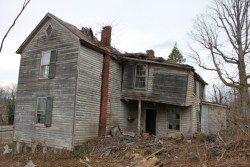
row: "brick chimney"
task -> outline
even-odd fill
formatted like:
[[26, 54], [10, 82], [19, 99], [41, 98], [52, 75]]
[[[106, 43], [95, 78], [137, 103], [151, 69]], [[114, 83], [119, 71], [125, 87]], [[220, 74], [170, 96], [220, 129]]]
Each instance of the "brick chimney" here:
[[[105, 53], [104, 55], [103, 70], [102, 77], [102, 81], [101, 100], [100, 113], [99, 132], [99, 136], [103, 136], [106, 135], [107, 114], [108, 100], [108, 94], [109, 80], [110, 62], [110, 57], [109, 53]], [[107, 27], [103, 27], [101, 34], [101, 46], [110, 48], [111, 46], [111, 33], [112, 27], [110, 26], [105, 26]]]
[[154, 51], [152, 50], [148, 50], [146, 51], [147, 59], [151, 59], [155, 58], [154, 53]]
[[112, 27], [110, 26], [106, 26], [104, 27], [103, 28], [101, 34], [101, 46], [104, 47], [111, 47], [111, 33]]

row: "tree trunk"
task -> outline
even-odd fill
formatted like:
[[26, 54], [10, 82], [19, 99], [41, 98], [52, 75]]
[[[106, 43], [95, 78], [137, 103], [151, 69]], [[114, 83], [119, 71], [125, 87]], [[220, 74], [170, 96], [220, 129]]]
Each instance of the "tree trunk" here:
[[241, 87], [239, 91], [240, 95], [240, 111], [245, 115], [247, 115], [249, 112], [249, 106], [250, 108], [249, 103], [249, 97], [247, 84], [246, 86], [242, 86], [242, 89]]

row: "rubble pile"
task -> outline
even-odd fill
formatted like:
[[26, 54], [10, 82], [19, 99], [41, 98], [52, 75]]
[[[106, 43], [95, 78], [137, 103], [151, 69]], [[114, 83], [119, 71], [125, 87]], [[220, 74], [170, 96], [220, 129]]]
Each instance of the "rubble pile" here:
[[[17, 154], [10, 150], [14, 147], [9, 147], [2, 145], [0, 149], [3, 152], [0, 155], [0, 166], [17, 166], [19, 167], [36, 165], [37, 166], [78, 166], [97, 167], [108, 166], [131, 167], [152, 167], [175, 166], [200, 166], [204, 167], [213, 166], [250, 166], [250, 141], [247, 136], [232, 140], [227, 139], [225, 135], [222, 133], [208, 135], [196, 134], [193, 136], [185, 136], [179, 132], [169, 134], [159, 137], [145, 133], [138, 135], [133, 132], [123, 132], [118, 128], [113, 128], [110, 135], [93, 139], [80, 146], [73, 151], [64, 151], [56, 153], [49, 153], [45, 154], [38, 152], [34, 154]], [[7, 149], [9, 153], [5, 153]]]

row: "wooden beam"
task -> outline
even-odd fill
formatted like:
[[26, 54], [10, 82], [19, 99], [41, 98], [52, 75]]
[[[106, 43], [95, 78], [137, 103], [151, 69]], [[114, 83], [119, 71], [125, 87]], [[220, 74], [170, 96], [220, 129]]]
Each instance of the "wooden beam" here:
[[138, 100], [138, 136], [140, 134], [141, 128], [140, 126], [141, 122], [141, 100]]

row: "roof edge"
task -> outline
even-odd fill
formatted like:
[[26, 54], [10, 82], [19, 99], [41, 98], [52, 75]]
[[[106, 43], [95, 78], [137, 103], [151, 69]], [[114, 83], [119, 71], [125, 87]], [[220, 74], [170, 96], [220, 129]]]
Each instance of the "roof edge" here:
[[40, 30], [40, 28], [45, 22], [49, 20], [49, 18], [52, 18], [51, 14], [48, 12], [38, 24], [28, 36], [24, 41], [19, 47], [16, 52], [17, 54], [21, 54], [24, 49], [31, 40], [32, 39], [31, 37]]

